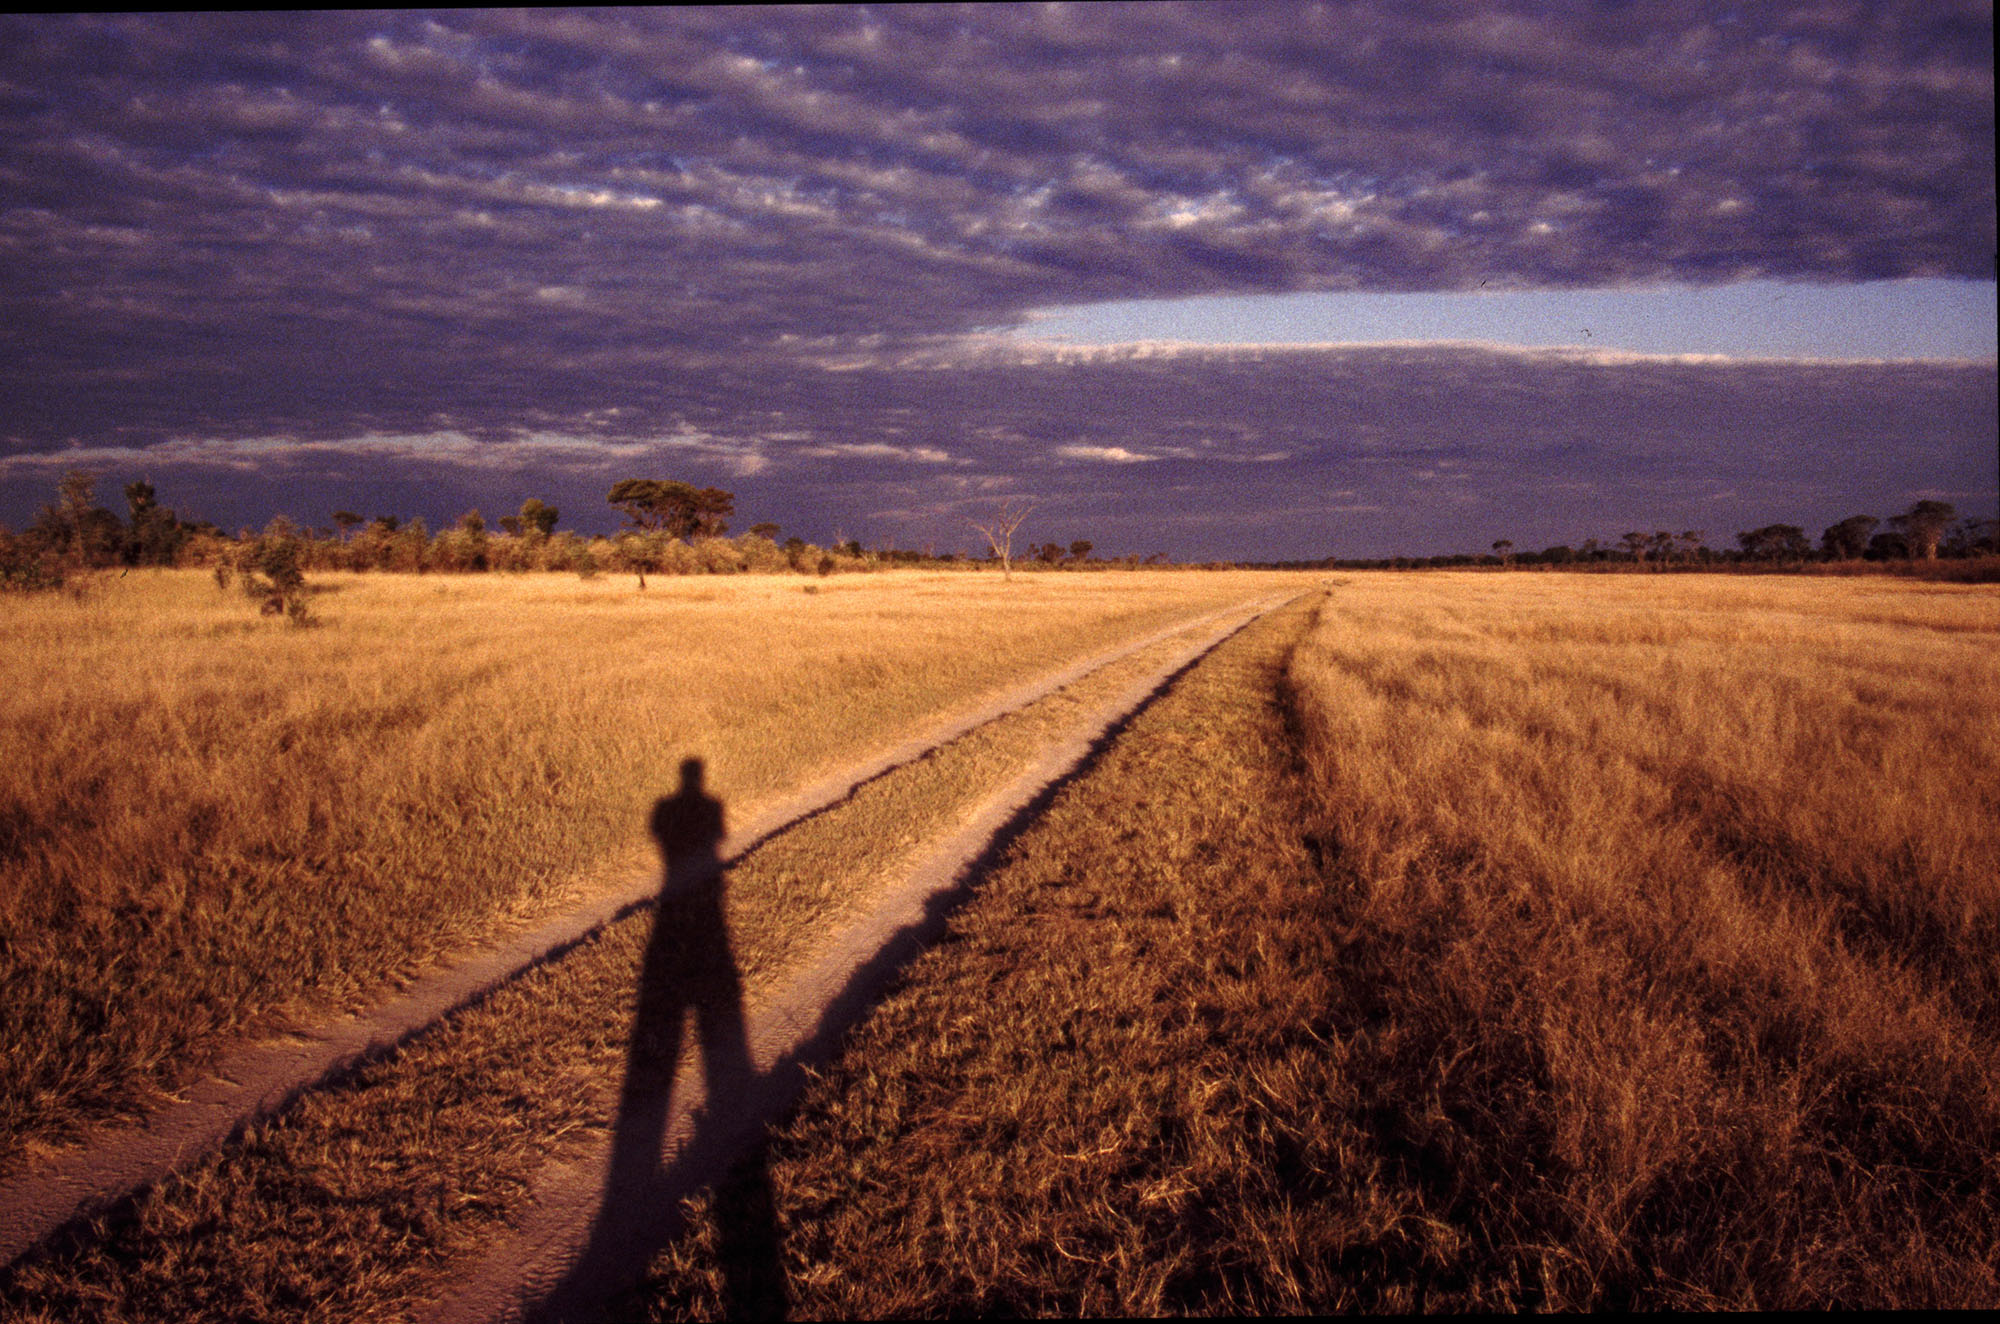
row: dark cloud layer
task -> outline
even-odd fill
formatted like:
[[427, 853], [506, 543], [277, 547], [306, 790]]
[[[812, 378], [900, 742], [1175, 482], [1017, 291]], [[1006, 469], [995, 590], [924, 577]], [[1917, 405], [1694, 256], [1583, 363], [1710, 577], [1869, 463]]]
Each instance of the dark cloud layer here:
[[1782, 519], [1821, 527], [1856, 511], [1889, 515], [1923, 494], [1982, 509], [1991, 496], [1996, 379], [1989, 365], [1741, 363], [1459, 349], [1024, 350], [998, 346], [853, 364], [837, 360], [774, 378], [754, 400], [662, 439], [477, 438], [456, 434], [299, 444], [217, 440], [49, 453], [0, 461], [0, 474], [41, 501], [67, 466], [150, 473], [166, 495], [229, 525], [258, 524], [273, 509], [319, 524], [336, 508], [423, 514], [434, 523], [476, 506], [494, 515], [535, 494], [562, 508], [565, 526], [608, 531], [615, 519], [603, 496], [614, 480], [637, 473], [689, 473], [737, 491], [743, 522], [768, 518], [818, 541], [840, 534], [876, 544], [975, 548], [970, 520], [1007, 498], [1036, 505], [1024, 538], [1090, 538], [1105, 550], [1204, 559], [1275, 559], [1483, 548], [1501, 536], [1526, 546], [1618, 536], [1631, 527], [1705, 530], [1726, 546], [1736, 530]]
[[[958, 338], [1050, 304], [1195, 293], [1591, 286], [1646, 280], [1994, 275], [1991, 7], [1976, 3], [1755, 6], [1385, 4], [744, 9], [527, 13], [27, 17], [0, 20], [0, 435], [10, 520], [37, 459], [65, 446], [180, 466], [205, 443], [224, 444], [238, 494], [271, 489], [313, 465], [368, 466], [366, 483], [426, 465], [447, 491], [481, 492], [509, 464], [517, 488], [614, 461], [673, 460], [770, 487], [775, 504], [902, 490], [916, 509], [974, 481], [1053, 491], [1090, 464], [1122, 475], [1101, 511], [1157, 519], [1202, 444], [1292, 460], [1234, 459], [1247, 491], [1289, 501], [1285, 474], [1316, 485], [1343, 465], [1299, 441], [1277, 369], [1213, 355], [1064, 368], [979, 359]], [[1348, 359], [1324, 360], [1364, 407], [1395, 438], [1471, 371], [1520, 414], [1633, 385], [1616, 369], [1446, 357], [1355, 375]], [[356, 447], [353, 438], [443, 438]]]

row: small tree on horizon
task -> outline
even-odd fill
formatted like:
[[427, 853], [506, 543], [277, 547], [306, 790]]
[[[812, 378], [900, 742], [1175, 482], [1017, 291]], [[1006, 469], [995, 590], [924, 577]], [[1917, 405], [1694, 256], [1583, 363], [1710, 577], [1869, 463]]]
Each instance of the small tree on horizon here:
[[178, 519], [174, 511], [159, 505], [154, 487], [148, 481], [138, 480], [124, 487], [130, 518], [123, 549], [123, 559], [130, 565], [172, 565], [179, 550], [189, 536], [189, 531]]
[[1874, 517], [1857, 513], [1825, 529], [1821, 541], [1822, 550], [1830, 559], [1849, 560], [1860, 558], [1866, 550], [1871, 536], [1880, 522]]
[[971, 525], [986, 539], [993, 556], [1001, 562], [1003, 573], [1003, 582], [1011, 580], [1011, 546], [1013, 536], [1032, 509], [1032, 505], [1021, 506], [1009, 500], [1001, 503], [992, 516], [985, 520], [970, 520]]
[[2000, 550], [2000, 521], [1975, 517], [1966, 517], [1953, 526], [1944, 536], [1939, 549], [1941, 554], [1961, 557], [1988, 554]]
[[658, 573], [664, 560], [664, 548], [657, 532], [628, 530], [618, 535], [613, 545], [613, 554], [624, 567], [635, 573], [639, 592], [646, 589], [646, 576], [648, 572]]
[[1905, 537], [1911, 559], [1934, 560], [1943, 534], [1956, 518], [1956, 508], [1950, 503], [1927, 499], [1918, 501], [1905, 513], [1890, 518], [1889, 524]]
[[96, 504], [94, 493], [96, 476], [83, 470], [70, 470], [59, 480], [57, 501], [42, 507], [28, 533], [32, 541], [73, 570], [108, 566], [118, 555], [126, 531], [115, 513]]
[[523, 534], [538, 532], [544, 537], [552, 536], [559, 517], [559, 509], [531, 496], [523, 502], [516, 517], [519, 521]]
[[1801, 527], [1784, 524], [1771, 524], [1755, 530], [1740, 532], [1737, 537], [1745, 559], [1765, 561], [1804, 561], [1811, 554], [1811, 544]]

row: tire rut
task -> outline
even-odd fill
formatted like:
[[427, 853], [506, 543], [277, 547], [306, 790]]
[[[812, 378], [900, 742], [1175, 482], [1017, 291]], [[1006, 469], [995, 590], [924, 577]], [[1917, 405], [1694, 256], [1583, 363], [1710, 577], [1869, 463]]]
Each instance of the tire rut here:
[[[424, 977], [372, 1010], [328, 1019], [276, 1040], [242, 1044], [168, 1105], [152, 1110], [134, 1123], [107, 1125], [82, 1148], [30, 1160], [0, 1183], [0, 1266], [10, 1266], [59, 1236], [127, 1202], [173, 1170], [275, 1116], [304, 1094], [385, 1055], [540, 967], [560, 958], [615, 922], [652, 903], [659, 881], [647, 873], [550, 921]], [[1225, 619], [1247, 624], [1242, 603], [1187, 618], [1019, 686], [854, 765], [820, 779], [761, 812], [723, 840], [717, 853], [726, 869], [767, 840], [841, 805], [863, 787], [993, 722], [1020, 711], [1090, 675], [1187, 631]], [[1270, 611], [1276, 602], [1259, 601], [1256, 614]]]
[[628, 1267], [633, 1279], [676, 1220], [679, 1201], [717, 1180], [803, 1087], [812, 1068], [829, 1060], [843, 1035], [884, 993], [905, 963], [938, 937], [950, 912], [988, 863], [1156, 697], [1228, 638], [1294, 599], [1286, 594], [1213, 615], [1214, 627], [1168, 656], [1102, 704], [980, 804], [967, 822], [932, 842], [864, 914], [795, 968], [789, 979], [747, 1017], [748, 1070], [710, 1081], [691, 1058], [674, 1073], [659, 1174], [649, 1180], [645, 1209], [621, 1208], [616, 1227], [598, 1216], [603, 1195], [612, 1187], [614, 1147], [609, 1137], [584, 1154], [547, 1165], [535, 1179], [532, 1211], [520, 1226], [498, 1238], [424, 1318], [428, 1324], [483, 1324], [487, 1321], [586, 1318], [629, 1283], [604, 1273], [572, 1274], [586, 1255]]

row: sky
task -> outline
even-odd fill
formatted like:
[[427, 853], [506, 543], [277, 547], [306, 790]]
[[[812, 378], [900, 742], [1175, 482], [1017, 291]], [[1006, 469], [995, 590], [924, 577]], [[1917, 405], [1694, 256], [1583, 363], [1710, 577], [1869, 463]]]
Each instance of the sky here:
[[621, 477], [670, 477], [735, 491], [740, 525], [767, 518], [808, 539], [973, 549], [971, 522], [1008, 500], [1034, 507], [1021, 537], [1187, 559], [1297, 559], [1529, 547], [1659, 528], [1705, 530], [1712, 546], [1773, 520], [1819, 527], [1933, 497], [1991, 516], [1996, 490], [1995, 209], [1991, 3], [1462, 3], [1345, 3], [0, 16], [0, 523], [22, 528], [71, 468], [96, 473], [102, 499], [144, 476], [168, 505], [232, 528], [347, 509], [448, 521], [476, 506], [490, 519], [538, 496], [585, 533], [615, 526], [603, 493]]

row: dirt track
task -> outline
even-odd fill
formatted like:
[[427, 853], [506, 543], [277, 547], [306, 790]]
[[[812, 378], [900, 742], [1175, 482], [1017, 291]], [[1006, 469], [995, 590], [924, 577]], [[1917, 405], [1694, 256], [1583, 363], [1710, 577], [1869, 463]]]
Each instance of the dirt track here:
[[[30, 1161], [0, 1185], [0, 1264], [9, 1264], [59, 1231], [110, 1207], [183, 1163], [280, 1110], [306, 1090], [402, 1043], [530, 970], [565, 953], [607, 924], [649, 903], [658, 883], [649, 874], [539, 928], [441, 969], [370, 1012], [328, 1020], [287, 1039], [242, 1044], [173, 1103], [132, 1124], [106, 1128], [84, 1148]], [[944, 888], [1028, 802], [1084, 759], [1093, 740], [1138, 705], [1171, 673], [1277, 602], [1269, 600], [1190, 618], [1031, 682], [817, 782], [767, 810], [724, 840], [718, 853], [727, 866], [772, 835], [837, 804], [861, 785], [1180, 632], [1219, 622], [1201, 645], [1184, 650], [1106, 709], [1084, 734], [1055, 751], [988, 803], [973, 824], [935, 848], [878, 910], [852, 929], [766, 1008], [752, 1028], [758, 1100], [787, 1098], [810, 1048], [865, 1007], [873, 987], [863, 976], [900, 951], [878, 977], [885, 979], [912, 946], [928, 897]], [[561, 1192], [597, 1189], [586, 1172], [548, 1181], [549, 1198], [533, 1228], [563, 1224]], [[483, 1311], [469, 1289], [456, 1319], [508, 1314], [533, 1295], [496, 1296]], [[699, 1165], [691, 1158], [673, 1164], [692, 1178]], [[699, 1087], [680, 1091], [681, 1103], [703, 1095]], [[674, 1116], [685, 1140], [686, 1109]], [[563, 1236], [549, 1232], [541, 1240], [560, 1246]]]
[[[602, 1194], [612, 1187], [612, 1142], [606, 1140], [583, 1159], [548, 1166], [536, 1177], [534, 1213], [522, 1226], [498, 1241], [428, 1317], [430, 1324], [581, 1317], [638, 1278], [649, 1252], [672, 1223], [679, 1201], [720, 1177], [769, 1120], [778, 1116], [804, 1083], [808, 1068], [829, 1058], [845, 1029], [867, 1011], [904, 963], [936, 935], [962, 887], [1019, 822], [1177, 675], [1233, 634], [1289, 599], [1275, 597], [1202, 618], [1215, 624], [1172, 652], [1074, 726], [1070, 735], [991, 795], [961, 828], [932, 844], [865, 916], [831, 939], [748, 1019], [750, 1070], [726, 1079], [705, 1080], [691, 1053], [674, 1075], [661, 1170], [648, 1176], [644, 1208], [620, 1207], [615, 1225], [600, 1216]], [[589, 1249], [592, 1272], [573, 1274]]]

